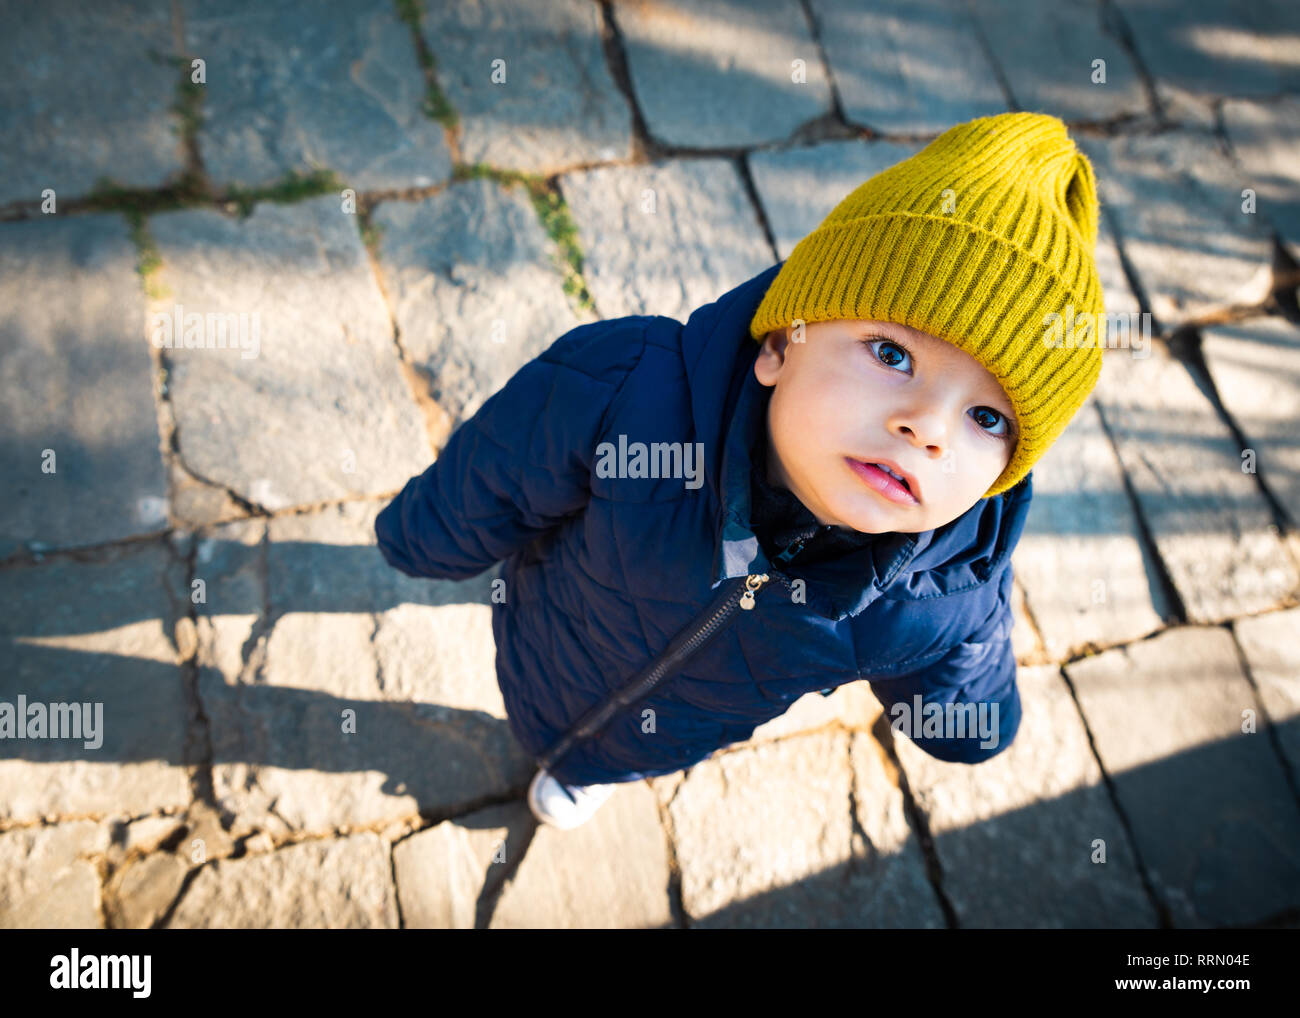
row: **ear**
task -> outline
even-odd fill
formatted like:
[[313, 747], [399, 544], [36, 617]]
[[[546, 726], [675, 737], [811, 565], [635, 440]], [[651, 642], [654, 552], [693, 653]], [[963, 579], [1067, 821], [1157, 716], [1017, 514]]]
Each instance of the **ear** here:
[[759, 382], [766, 387], [775, 385], [785, 362], [789, 339], [787, 328], [769, 331], [765, 337], [754, 365], [754, 372]]

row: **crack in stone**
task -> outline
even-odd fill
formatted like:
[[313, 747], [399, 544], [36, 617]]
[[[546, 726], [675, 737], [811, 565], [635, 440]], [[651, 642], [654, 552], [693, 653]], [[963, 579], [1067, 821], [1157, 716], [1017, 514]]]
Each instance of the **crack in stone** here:
[[1106, 419], [1104, 407], [1098, 402], [1098, 418], [1111, 447], [1113, 454], [1121, 465], [1120, 474], [1129, 503], [1130, 511], [1137, 526], [1144, 561], [1150, 562], [1157, 573], [1157, 581], [1160, 585], [1165, 604], [1173, 615], [1175, 624], [1185, 624], [1188, 619], [1187, 608], [1160, 551], [1140, 500], [1135, 490], [1117, 439]]
[[[215, 808], [211, 722], [204, 706], [200, 684], [198, 609], [192, 597], [184, 599], [184, 615], [178, 614], [178, 626], [182, 620], [188, 624], [191, 645], [180, 664], [181, 675], [193, 723], [187, 726], [185, 759], [192, 759], [191, 747], [197, 743], [197, 759], [191, 776], [192, 796]], [[198, 539], [191, 535], [184, 560], [186, 591], [192, 591], [197, 572]], [[176, 551], [169, 543], [169, 555], [175, 557]], [[167, 591], [170, 600], [171, 593], [169, 585]], [[182, 649], [177, 645], [178, 656]]]
[[1021, 618], [1029, 627], [1036, 642], [1034, 657], [1035, 663], [1045, 663], [1045, 658], [1048, 653], [1046, 640], [1043, 631], [1029, 602], [1028, 591], [1022, 587], [1019, 580], [1013, 577], [1013, 591], [1011, 596], [1014, 603], [1016, 590], [1020, 593], [1019, 601], [1022, 608]]
[[1160, 122], [1166, 121], [1166, 114], [1160, 101], [1154, 77], [1145, 65], [1137, 48], [1132, 30], [1113, 0], [1100, 0], [1099, 13], [1101, 31], [1116, 40], [1134, 67], [1141, 81], [1150, 112]]
[[380, 627], [380, 613], [369, 612], [372, 623], [372, 628], [369, 638], [369, 645], [374, 661], [377, 688], [381, 698], [387, 699], [382, 658], [379, 654], [375, 643]]
[[[857, 793], [857, 771], [853, 766], [854, 744], [858, 734], [850, 730], [845, 740], [845, 761], [849, 773], [848, 806], [850, 825], [850, 846], [844, 880], [848, 883], [860, 870], [865, 870], [873, 866], [877, 862], [879, 854], [866, 831], [862, 825], [858, 810]], [[860, 851], [855, 851], [854, 842], [860, 842]]]
[[887, 716], [882, 713], [873, 726], [871, 733], [903, 797], [904, 811], [910, 828], [918, 843], [925, 866], [927, 879], [935, 895], [945, 919], [946, 925], [951, 929], [961, 928], [959, 917], [943, 886], [943, 867], [930, 829], [928, 816], [917, 801], [892, 742], [893, 738]]
[[1237, 625], [1240, 619], [1227, 621], [1223, 625], [1232, 637], [1239, 665], [1254, 693], [1259, 710], [1267, 722], [1266, 728], [1272, 748], [1281, 768], [1285, 780], [1299, 808], [1300, 806], [1300, 774], [1295, 773], [1283, 748], [1278, 730], [1279, 723], [1287, 723], [1285, 717], [1276, 720], [1271, 717], [1243, 646], [1238, 638]]
[[399, 889], [394, 848], [398, 840], [386, 842], [389, 867], [389, 878], [392, 889], [397, 919], [397, 928], [402, 929], [406, 928]]
[[1094, 736], [1076, 690], [1064, 666], [1057, 669], [1069, 692], [1088, 740], [1090, 751], [1102, 776], [1112, 808], [1120, 821], [1133, 854], [1136, 868], [1145, 892], [1156, 913], [1162, 929], [1173, 929], [1174, 925], [1170, 910], [1156, 890], [1158, 876], [1149, 872], [1130, 822], [1123, 808], [1112, 776], [1108, 773], [1095, 742]]
[[811, 6], [809, 0], [800, 0], [800, 5], [809, 28], [810, 36], [817, 51], [831, 97], [833, 113], [839, 124], [847, 127], [848, 123], [843, 110], [843, 106], [836, 81], [833, 75], [830, 60], [824, 49], [821, 38], [821, 27]]

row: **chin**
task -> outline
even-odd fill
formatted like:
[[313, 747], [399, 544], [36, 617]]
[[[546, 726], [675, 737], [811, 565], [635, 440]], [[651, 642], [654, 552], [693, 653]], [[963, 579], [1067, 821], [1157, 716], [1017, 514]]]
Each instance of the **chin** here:
[[836, 525], [852, 529], [860, 533], [884, 533], [893, 532], [895, 528], [889, 523], [891, 515], [887, 506], [882, 505], [873, 509], [865, 510], [859, 508], [856, 512], [835, 513], [837, 520]]

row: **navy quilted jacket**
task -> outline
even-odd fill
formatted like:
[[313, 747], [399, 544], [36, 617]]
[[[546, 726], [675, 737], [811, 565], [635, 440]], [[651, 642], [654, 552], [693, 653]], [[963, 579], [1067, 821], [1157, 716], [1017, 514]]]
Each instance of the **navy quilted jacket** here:
[[[748, 334], [749, 323], [779, 263], [691, 314], [685, 325], [664, 316], [632, 316], [577, 326], [522, 368], [452, 435], [436, 462], [406, 485], [375, 521], [379, 546], [388, 564], [412, 576], [465, 580], [503, 559], [504, 601], [491, 604], [498, 680], [512, 731], [523, 746], [563, 782], [582, 784], [626, 781], [678, 771], [749, 735], [806, 694], [865, 679], [900, 732], [939, 759], [976, 764], [1009, 746], [1019, 726], [1020, 708], [1010, 636], [1011, 557], [1032, 497], [1032, 475], [942, 527], [918, 534], [889, 534], [827, 561], [769, 560], [751, 527], [750, 450], [764, 427], [768, 394], [751, 371], [759, 346]], [[599, 446], [673, 442], [703, 450], [703, 474], [669, 477], [601, 476]], [[922, 727], [923, 704], [979, 704], [997, 704], [997, 740]]]

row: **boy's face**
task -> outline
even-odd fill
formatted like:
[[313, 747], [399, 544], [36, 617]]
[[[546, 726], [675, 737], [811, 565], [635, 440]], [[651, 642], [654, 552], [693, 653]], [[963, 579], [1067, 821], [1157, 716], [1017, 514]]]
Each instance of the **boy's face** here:
[[[965, 513], [985, 493], [1010, 461], [1018, 435], [1012, 404], [994, 375], [973, 357], [942, 339], [901, 324], [863, 320], [834, 320], [805, 325], [803, 342], [794, 341], [791, 328], [767, 334], [754, 366], [756, 377], [764, 386], [775, 386], [768, 410], [768, 482], [789, 488], [822, 524], [845, 526], [864, 533], [918, 533], [941, 526]], [[913, 479], [911, 494], [881, 491], [891, 484], [872, 468], [856, 470], [850, 460], [867, 464], [887, 460]]]

